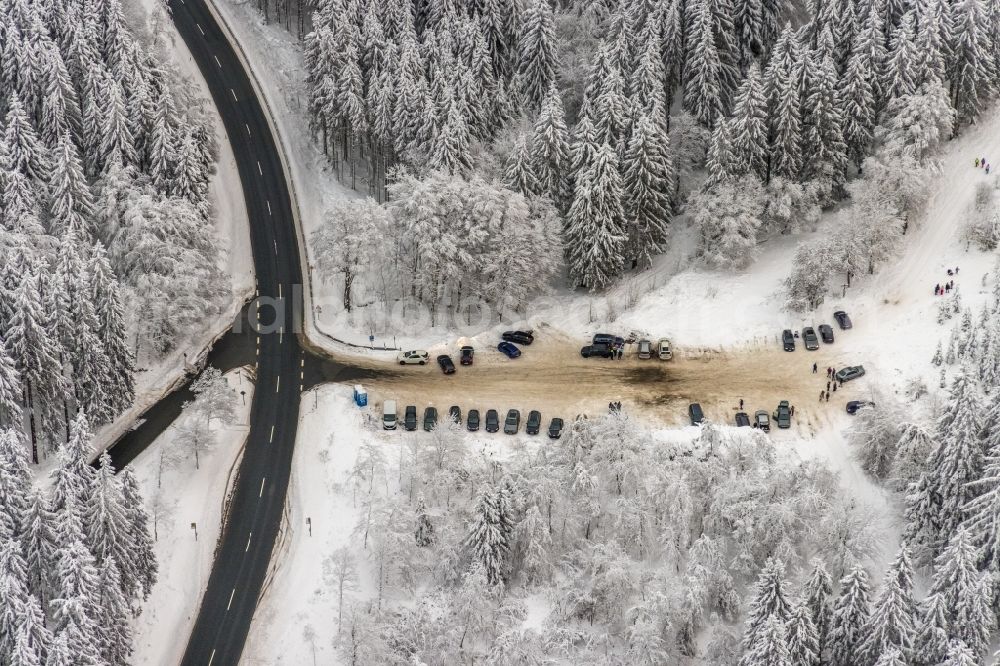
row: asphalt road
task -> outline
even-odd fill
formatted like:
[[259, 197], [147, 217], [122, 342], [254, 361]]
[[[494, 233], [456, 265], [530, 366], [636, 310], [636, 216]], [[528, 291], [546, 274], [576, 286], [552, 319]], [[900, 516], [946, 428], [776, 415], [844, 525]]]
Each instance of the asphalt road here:
[[[200, 610], [184, 655], [184, 665], [238, 665], [262, 587], [281, 522], [289, 478], [299, 410], [304, 355], [293, 332], [292, 307], [277, 308], [261, 307], [259, 320], [277, 330], [257, 335], [257, 379], [251, 411], [248, 439], [231, 500], [230, 510]], [[294, 285], [302, 285], [301, 269], [288, 188], [273, 135], [241, 63], [202, 0], [169, 0], [174, 22], [205, 77], [235, 154], [249, 217], [253, 256], [260, 297], [271, 297], [287, 304]]]

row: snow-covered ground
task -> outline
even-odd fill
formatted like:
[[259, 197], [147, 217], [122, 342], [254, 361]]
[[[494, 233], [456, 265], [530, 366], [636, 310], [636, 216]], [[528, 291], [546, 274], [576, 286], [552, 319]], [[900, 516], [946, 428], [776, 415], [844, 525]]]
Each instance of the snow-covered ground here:
[[[219, 241], [224, 253], [221, 258], [223, 272], [231, 277], [231, 295], [220, 314], [209, 320], [187, 340], [178, 344], [176, 350], [156, 360], [139, 359], [136, 381], [136, 398], [131, 408], [95, 433], [95, 451], [101, 451], [132, 427], [140, 414], [183, 381], [187, 369], [194, 366], [215, 340], [226, 332], [245, 301], [254, 293], [255, 281], [249, 231], [249, 223], [234, 154], [220, 118], [214, 113], [216, 134], [219, 146], [219, 159], [216, 172], [210, 180], [210, 195], [214, 211]], [[172, 45], [167, 54], [178, 68], [197, 87], [199, 96], [210, 100], [209, 90], [185, 44], [165, 14], [155, 23]], [[141, 0], [130, 8], [130, 20], [144, 21], [155, 12], [164, 12], [163, 5], [159, 0]]]
[[[191, 414], [183, 415], [132, 463], [156, 531], [155, 551], [159, 568], [158, 580], [134, 625], [135, 664], [179, 664], [210, 574], [221, 523], [224, 502], [246, 439], [253, 386], [246, 376], [246, 370], [241, 369], [227, 374], [227, 380], [237, 390], [247, 390], [246, 404], [237, 396], [236, 421], [231, 425], [213, 425], [217, 440], [214, 448], [200, 453], [198, 470], [191, 451], [177, 449], [173, 434]], [[197, 524], [197, 538], [191, 523]]]

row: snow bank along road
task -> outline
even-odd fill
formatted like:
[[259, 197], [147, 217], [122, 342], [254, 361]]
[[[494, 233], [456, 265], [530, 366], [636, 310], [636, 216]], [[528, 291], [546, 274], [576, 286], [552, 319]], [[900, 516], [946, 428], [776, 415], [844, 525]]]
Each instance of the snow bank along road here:
[[[260, 320], [275, 332], [257, 335], [257, 383], [250, 414], [250, 432], [233, 491], [229, 515], [183, 663], [195, 665], [234, 665], [238, 663], [269, 565], [274, 542], [281, 524], [297, 427], [304, 357], [293, 332], [291, 307], [279, 308], [279, 320], [270, 306], [259, 309]], [[203, 0], [170, 0], [169, 5], [174, 21], [207, 82], [235, 154], [247, 208], [259, 295], [281, 302], [292, 294], [292, 286], [303, 283], [288, 189], [276, 147], [266, 116], [239, 59]]]

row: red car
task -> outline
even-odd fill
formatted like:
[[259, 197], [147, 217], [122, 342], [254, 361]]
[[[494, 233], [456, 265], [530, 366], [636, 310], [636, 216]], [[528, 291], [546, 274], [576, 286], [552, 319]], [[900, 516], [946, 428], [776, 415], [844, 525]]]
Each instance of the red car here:
[[460, 348], [460, 365], [472, 365], [474, 356], [474, 348], [471, 346], [464, 346]]

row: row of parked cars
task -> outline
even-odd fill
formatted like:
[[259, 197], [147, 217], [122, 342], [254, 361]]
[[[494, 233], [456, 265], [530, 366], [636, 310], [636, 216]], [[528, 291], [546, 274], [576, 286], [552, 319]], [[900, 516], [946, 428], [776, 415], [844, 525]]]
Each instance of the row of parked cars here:
[[[806, 350], [812, 351], [819, 350], [821, 339], [824, 344], [833, 344], [835, 340], [833, 328], [828, 324], [822, 324], [817, 327], [808, 326], [801, 329], [801, 339]], [[784, 351], [794, 352], [796, 348], [796, 339], [800, 336], [789, 328], [782, 331], [782, 343]], [[851, 319], [845, 311], [836, 311], [833, 316], [841, 330], [847, 330], [853, 327]]]
[[[534, 338], [532, 331], [507, 331], [502, 334], [502, 340], [498, 345], [497, 349], [511, 359], [517, 358], [521, 355], [521, 351], [514, 343], [529, 345], [533, 342]], [[410, 350], [397, 353], [397, 362], [401, 365], [426, 365], [430, 359], [429, 352], [422, 350]], [[446, 354], [436, 356], [436, 361], [444, 374], [448, 375], [456, 373], [456, 366], [450, 355]], [[459, 348], [459, 363], [464, 366], [473, 364], [476, 350], [468, 344]]]
[[[791, 407], [789, 401], [783, 399], [771, 415], [765, 410], [757, 410], [752, 421], [746, 412], [740, 411], [735, 414], [735, 426], [740, 427], [755, 427], [765, 432], [770, 431], [772, 419], [779, 429], [787, 429], [791, 427]], [[697, 425], [703, 423], [705, 419], [700, 403], [690, 403], [689, 408], [689, 417], [692, 425]]]
[[[595, 357], [610, 358], [614, 356], [617, 350], [622, 349], [627, 341], [623, 338], [612, 334], [598, 333], [593, 336], [591, 344], [581, 348], [581, 356], [585, 358]], [[661, 360], [670, 360], [672, 356], [672, 346], [670, 340], [662, 337], [655, 345], [648, 339], [639, 340], [637, 344], [637, 355], [639, 359], [649, 359], [655, 357]]]
[[[493, 409], [486, 410], [485, 419], [481, 418], [480, 410], [474, 409], [469, 410], [464, 421], [461, 408], [454, 404], [448, 411], [448, 418], [455, 423], [464, 424], [468, 431], [473, 432], [482, 429], [490, 433], [498, 432], [501, 427], [500, 416], [497, 410]], [[382, 416], [383, 430], [397, 430], [398, 423], [397, 406], [395, 400], [385, 400], [382, 407]], [[502, 425], [505, 434], [517, 434], [521, 427], [521, 412], [516, 409], [509, 409]], [[530, 435], [538, 434], [542, 426], [542, 417], [539, 411], [531, 409], [525, 422], [525, 432]], [[405, 407], [402, 423], [404, 430], [415, 431], [418, 427], [418, 415], [416, 406], [410, 405]], [[430, 406], [424, 408], [422, 422], [422, 429], [429, 432], [438, 426], [438, 412], [436, 407]], [[561, 437], [564, 425], [563, 419], [556, 417], [550, 420], [547, 433], [550, 438], [557, 439]]]

